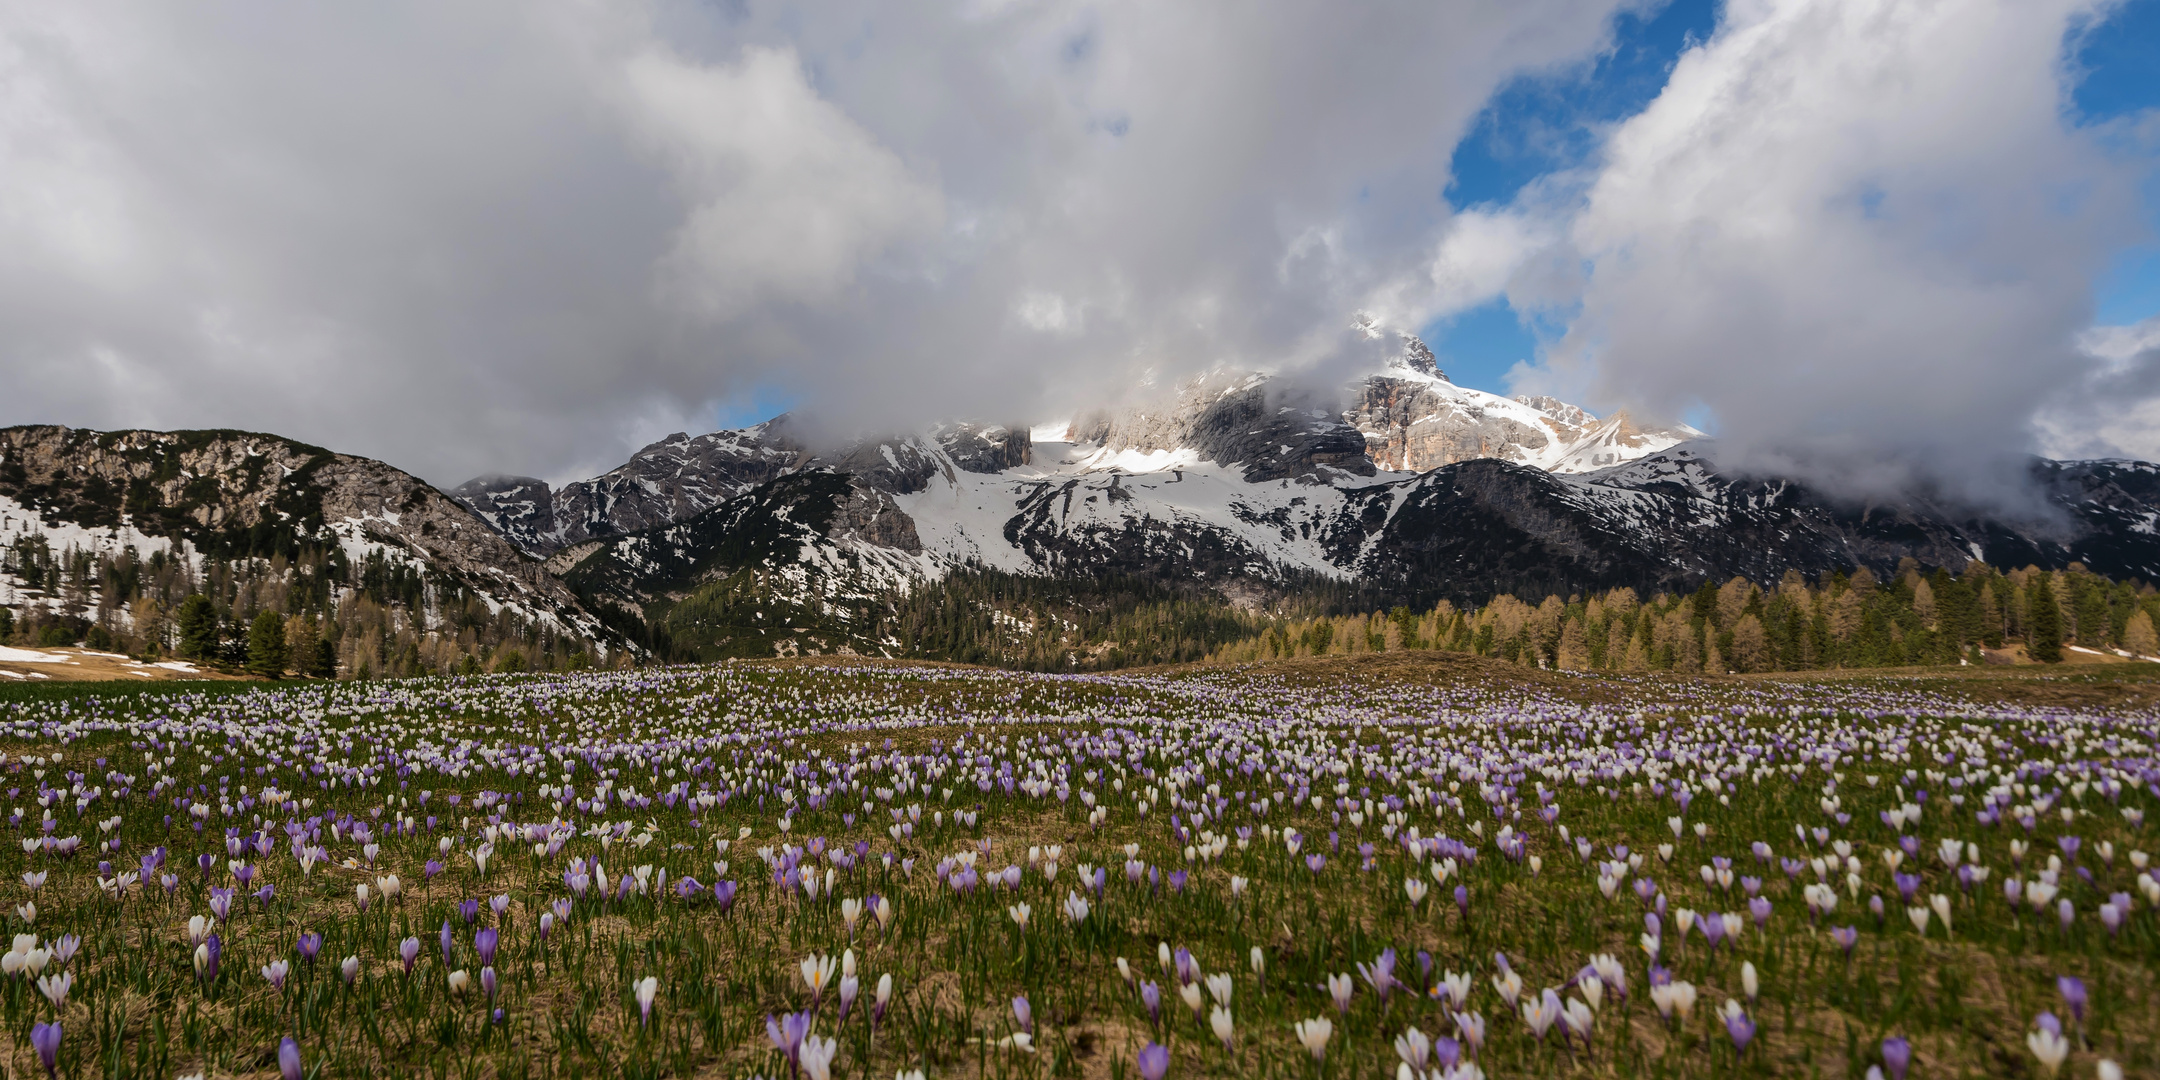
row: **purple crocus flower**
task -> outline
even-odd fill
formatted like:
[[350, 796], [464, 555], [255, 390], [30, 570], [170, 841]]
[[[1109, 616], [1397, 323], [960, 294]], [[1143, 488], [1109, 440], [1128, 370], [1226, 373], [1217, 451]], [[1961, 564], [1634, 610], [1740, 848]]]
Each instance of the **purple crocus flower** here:
[[1032, 1032], [1032, 1011], [1028, 999], [1024, 996], [1016, 996], [1012, 1001], [1012, 1008], [1015, 1019], [1015, 1023], [1019, 1030], [1025, 1032]]
[[1916, 875], [1901, 873], [1896, 873], [1893, 877], [1894, 883], [1903, 901], [1910, 904], [1916, 894], [1922, 880]]
[[1167, 1048], [1157, 1043], [1150, 1042], [1137, 1053], [1137, 1064], [1143, 1080], [1163, 1080], [1168, 1071], [1170, 1056]]
[[724, 914], [730, 910], [736, 898], [737, 886], [733, 880], [723, 880], [715, 883], [712, 888], [714, 899], [719, 911]]
[[476, 931], [474, 946], [483, 966], [492, 965], [499, 941], [498, 931], [491, 927]]
[[445, 970], [451, 968], [454, 948], [454, 937], [451, 924], [447, 919], [442, 925], [440, 933], [440, 946]]
[[498, 987], [498, 976], [493, 966], [483, 966], [480, 975], [481, 984], [487, 1000], [491, 1003], [495, 1000]]
[[777, 1018], [768, 1013], [767, 1022], [768, 1038], [774, 1048], [782, 1052], [789, 1060], [792, 1067], [798, 1067], [801, 1043], [811, 1030], [812, 1013], [806, 1010], [798, 1013], [789, 1013]]
[[31, 1032], [31, 1041], [41, 1063], [47, 1071], [49, 1076], [56, 1076], [57, 1058], [63, 1035], [61, 1025], [57, 1022], [35, 1024]]
[[1758, 896], [1751, 899], [1747, 904], [1753, 920], [1758, 929], [1764, 928], [1772, 912], [1772, 904], [1767, 898]]
[[1305, 861], [1309, 871], [1316, 874], [1325, 866], [1327, 860], [1324, 855], [1315, 853], [1307, 856]]
[[318, 954], [323, 940], [320, 934], [309, 932], [299, 936], [296, 946], [297, 952], [304, 961], [313, 962]]
[[1140, 988], [1141, 999], [1149, 1014], [1151, 1022], [1159, 1023], [1162, 1001], [1160, 987], [1152, 981], [1143, 981]]
[[1445, 1036], [1433, 1040], [1432, 1049], [1433, 1060], [1439, 1062], [1441, 1069], [1453, 1069], [1458, 1061], [1462, 1061], [1462, 1044]]
[[1743, 1054], [1756, 1032], [1756, 1024], [1742, 1011], [1734, 1010], [1726, 1014], [1726, 1028], [1738, 1052]]
[[1885, 1064], [1893, 1080], [1905, 1080], [1912, 1061], [1913, 1052], [1910, 1043], [1900, 1036], [1889, 1036], [1882, 1041], [1881, 1049]]
[[1454, 891], [1455, 902], [1462, 917], [1467, 920], [1470, 907], [1470, 894], [1466, 886], [1458, 885]]
[[403, 963], [405, 974], [410, 975], [416, 963], [421, 947], [420, 940], [416, 937], [408, 937], [402, 941], [399, 952]]
[[290, 1037], [285, 1037], [280, 1044], [277, 1055], [281, 1080], [302, 1080], [304, 1073], [301, 1053], [296, 1041]]
[[2079, 977], [2066, 975], [2058, 977], [2057, 983], [2059, 992], [2073, 1017], [2079, 1023], [2083, 1022], [2089, 998], [2086, 986]]
[[458, 909], [466, 924], [470, 925], [477, 921], [480, 907], [480, 902], [476, 899], [468, 899], [458, 904]]
[[1394, 949], [1390, 948], [1384, 950], [1370, 966], [1361, 962], [1356, 964], [1361, 975], [1373, 989], [1383, 1003], [1387, 1001], [1391, 990], [1396, 981], [1394, 975], [1397, 956]]

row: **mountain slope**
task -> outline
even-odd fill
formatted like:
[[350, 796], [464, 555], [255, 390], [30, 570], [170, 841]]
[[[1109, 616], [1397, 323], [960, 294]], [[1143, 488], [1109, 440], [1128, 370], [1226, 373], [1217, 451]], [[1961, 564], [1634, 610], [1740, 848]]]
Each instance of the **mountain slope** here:
[[[454, 499], [388, 465], [273, 436], [235, 431], [114, 432], [36, 426], [0, 429], [0, 526], [11, 546], [2, 601], [28, 619], [64, 619], [171, 644], [164, 619], [190, 591], [212, 593], [229, 615], [251, 615], [258, 610], [329, 616], [341, 600], [361, 600], [400, 613], [385, 617], [389, 638], [464, 655], [508, 639], [563, 641], [568, 648], [606, 654], [616, 642], [565, 586]], [[40, 547], [62, 560], [72, 550], [83, 562], [55, 577], [28, 553]]]
[[[1188, 380], [1157, 405], [1079, 412], [1059, 435], [1137, 468], [1161, 454], [1235, 469], [1243, 481], [1353, 484], [1383, 471], [1418, 472], [1461, 461], [1491, 458], [1572, 474], [1637, 459], [1701, 434], [1685, 427], [1644, 428], [1622, 414], [1600, 419], [1585, 410], [1545, 397], [1513, 399], [1456, 386], [1446, 380], [1421, 340], [1404, 334], [1403, 352], [1385, 373], [1368, 376], [1338, 394], [1251, 372], [1219, 370]], [[452, 494], [528, 553], [546, 556], [592, 539], [629, 534], [694, 516], [786, 473], [824, 467], [858, 477], [865, 505], [922, 491], [936, 474], [1024, 472], [1033, 459], [1032, 436], [1026, 427], [950, 422], [916, 433], [892, 433], [813, 453], [800, 439], [786, 416], [757, 426], [693, 437], [679, 433], [640, 450], [610, 473], [555, 490], [529, 476], [476, 477]], [[908, 530], [892, 521], [894, 544], [905, 548]]]
[[1700, 444], [1689, 444], [1612, 470], [1565, 477], [1498, 462], [1471, 462], [1439, 469], [1410, 481], [1362, 492], [1354, 529], [1348, 513], [1333, 545], [1337, 561], [1368, 582], [1409, 598], [1474, 601], [1498, 592], [1557, 593], [1626, 585], [1642, 590], [1677, 590], [1740, 576], [1767, 583], [1794, 569], [1811, 577], [1862, 566], [1885, 574], [1908, 556], [1927, 566], [1960, 567], [1973, 558], [2001, 567], [2062, 567], [2076, 560], [2110, 578], [2160, 580], [2160, 538], [2150, 530], [2160, 505], [2160, 480], [2153, 465], [2122, 462], [2034, 462], [2032, 484], [2056, 514], [2049, 520], [2013, 521], [1915, 495], [1892, 501], [1852, 502], [1831, 498], [1798, 482], [1721, 474]]
[[[920, 544], [883, 548], [832, 525], [836, 513], [755, 552], [760, 572], [797, 575], [796, 596], [865, 594], [831, 585], [841, 578], [903, 581], [969, 566], [1070, 579], [1136, 577], [1206, 585], [1231, 598], [1261, 599], [1318, 579], [1334, 578], [1390, 603], [1480, 602], [1500, 592], [1540, 595], [1629, 586], [1650, 594], [1738, 576], [1772, 582], [1790, 569], [1812, 576], [1864, 566], [1886, 575], [1904, 558], [1955, 568], [1976, 557], [1996, 565], [2060, 567], [2076, 560], [2109, 577], [2160, 579], [2160, 467], [2122, 462], [2034, 463], [2033, 481], [2056, 512], [2051, 520], [2016, 522], [1918, 498], [1849, 504], [1792, 482], [1724, 475], [1695, 443], [1616, 468], [1570, 476], [1487, 458], [1420, 473], [1251, 483], [1242, 466], [1199, 461], [1195, 452], [1118, 453], [1098, 444], [1038, 443], [1034, 464], [997, 473], [933, 472], [918, 489], [892, 498]], [[785, 480], [738, 498], [730, 512], [697, 518], [700, 550], [720, 549]], [[671, 565], [640, 553], [652, 534], [641, 534], [607, 558], [620, 588], [634, 588], [642, 566]]]

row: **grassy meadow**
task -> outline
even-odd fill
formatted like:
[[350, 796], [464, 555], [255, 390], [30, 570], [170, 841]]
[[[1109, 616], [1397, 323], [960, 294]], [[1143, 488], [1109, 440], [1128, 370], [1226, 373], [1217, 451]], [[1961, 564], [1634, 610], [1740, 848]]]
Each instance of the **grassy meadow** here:
[[2147, 821], [2160, 801], [2154, 690], [2139, 664], [2056, 672], [1919, 670], [1843, 678], [1560, 674], [1460, 656], [1390, 655], [1069, 676], [869, 661], [738, 663], [625, 671], [268, 685], [0, 686], [0, 777], [11, 836], [1, 853], [0, 1059], [13, 1077], [1196, 1077], [1983, 1077], [2151, 1075], [2160, 1068], [2160, 890]]

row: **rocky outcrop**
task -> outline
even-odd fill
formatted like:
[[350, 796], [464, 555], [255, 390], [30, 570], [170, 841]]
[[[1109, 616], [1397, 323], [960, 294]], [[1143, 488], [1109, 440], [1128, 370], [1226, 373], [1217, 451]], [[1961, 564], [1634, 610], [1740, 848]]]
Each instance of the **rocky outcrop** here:
[[542, 557], [587, 540], [621, 535], [689, 518], [802, 465], [807, 456], [784, 417], [754, 427], [692, 436], [680, 432], [640, 449], [622, 465], [602, 475], [551, 492], [545, 482], [523, 477], [482, 477], [455, 488], [456, 497], [526, 552]]
[[1489, 458], [1522, 462], [1542, 454], [1563, 436], [1561, 427], [1547, 415], [1527, 407], [1507, 408], [1447, 394], [1452, 385], [1434, 380], [1417, 380], [1379, 376], [1364, 381], [1342, 419], [1361, 433], [1367, 454], [1381, 467], [1399, 472], [1419, 472], [1472, 459]]
[[941, 425], [931, 432], [939, 446], [959, 469], [977, 473], [995, 473], [1032, 463], [1032, 442], [1029, 428], [1017, 425], [985, 425], [961, 422]]
[[891, 496], [921, 491], [932, 477], [956, 470], [990, 474], [1030, 463], [1033, 445], [1025, 427], [955, 423], [935, 428], [928, 436], [894, 436], [863, 439], [831, 451], [813, 453], [795, 437], [786, 417], [750, 428], [695, 436], [679, 433], [641, 449], [628, 462], [604, 475], [551, 491], [543, 481], [520, 477], [482, 477], [456, 488], [456, 497], [527, 552], [543, 556], [593, 540], [633, 534], [692, 518], [782, 476], [823, 467], [856, 477], [860, 489], [843, 506], [844, 531], [899, 550], [920, 550]]
[[552, 534], [556, 529], [553, 492], [545, 481], [530, 477], [493, 475], [476, 478], [454, 488], [450, 495], [507, 538], [537, 537]]
[[1686, 427], [1643, 427], [1621, 412], [1603, 420], [1583, 409], [1548, 396], [1503, 397], [1456, 386], [1439, 377], [1373, 376], [1356, 387], [1342, 419], [1362, 433], [1370, 456], [1382, 469], [1416, 473], [1465, 461], [1492, 458], [1563, 473], [1586, 472], [1630, 461], [1675, 445], [1700, 434]]

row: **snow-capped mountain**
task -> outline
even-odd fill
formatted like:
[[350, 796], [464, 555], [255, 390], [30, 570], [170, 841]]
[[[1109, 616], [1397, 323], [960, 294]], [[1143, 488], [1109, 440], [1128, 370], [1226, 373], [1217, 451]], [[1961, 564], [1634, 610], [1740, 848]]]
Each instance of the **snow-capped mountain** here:
[[[1423, 342], [1405, 334], [1402, 352], [1386, 370], [1340, 392], [1322, 392], [1257, 373], [1221, 370], [1192, 379], [1156, 406], [1087, 411], [1045, 431], [1109, 454], [1099, 464], [1127, 460], [1142, 467], [1164, 454], [1234, 469], [1248, 484], [1287, 479], [1340, 485], [1385, 472], [1419, 472], [1467, 460], [1499, 459], [1558, 473], [1581, 473], [1643, 458], [1701, 434], [1687, 427], [1639, 427], [1623, 413], [1603, 418], [1548, 397], [1507, 398], [1449, 383]], [[920, 490], [933, 472], [1001, 473], [1030, 464], [1033, 433], [1017, 425], [944, 424], [913, 437], [870, 438], [835, 451], [812, 453], [784, 417], [755, 427], [696, 436], [678, 433], [639, 451], [615, 471], [556, 490], [531, 477], [482, 476], [456, 488], [453, 495], [529, 553], [546, 556], [597, 538], [624, 535], [687, 519], [789, 472], [822, 467], [864, 478], [866, 491], [898, 496]]]
[[1794, 482], [1727, 476], [1713, 464], [1714, 447], [1689, 427], [1641, 427], [1621, 413], [1602, 418], [1553, 398], [1507, 398], [1453, 385], [1416, 338], [1405, 338], [1401, 356], [1339, 398], [1262, 374], [1220, 371], [1190, 381], [1155, 407], [1083, 412], [1068, 423], [1037, 428], [954, 424], [813, 453], [786, 437], [786, 424], [661, 442], [581, 491], [612, 485], [610, 500], [583, 496], [577, 513], [546, 512], [546, 487], [523, 481], [489, 487], [482, 513], [580, 589], [646, 612], [701, 596], [722, 580], [785, 602], [795, 623], [852, 619], [866, 597], [968, 566], [1071, 579], [1135, 576], [1198, 584], [1249, 599], [1291, 582], [1334, 578], [1404, 602], [1480, 601], [1502, 591], [1561, 592], [1626, 585], [1657, 591], [1740, 575], [1768, 581], [1793, 568], [1812, 574], [1864, 565], [1886, 572], [1908, 555], [1927, 565], [2084, 563], [2109, 576], [2160, 578], [2160, 481], [2151, 465], [2036, 462], [2033, 481], [2061, 513], [2054, 523], [2013, 523], [1918, 497], [1863, 505], [1838, 501]]
[[2034, 462], [2031, 481], [2053, 518], [2019, 522], [1917, 496], [1861, 504], [1835, 499], [1792, 480], [1731, 475], [1715, 465], [1715, 445], [1687, 428], [1647, 428], [1545, 398], [1510, 399], [1452, 385], [1414, 338], [1393, 365], [1340, 394], [1261, 374], [1221, 371], [1191, 381], [1154, 406], [1093, 411], [1044, 427], [954, 422], [831, 448], [812, 447], [785, 418], [742, 430], [670, 436], [604, 475], [555, 490], [535, 478], [483, 477], [447, 496], [393, 467], [272, 436], [234, 432], [95, 432], [33, 426], [0, 430], [0, 603], [33, 626], [102, 627], [115, 641], [169, 641], [174, 606], [195, 591], [216, 596], [224, 620], [268, 609], [335, 629], [339, 671], [459, 671], [517, 645], [557, 665], [589, 662], [692, 637], [700, 655], [759, 649], [902, 648], [878, 636], [892, 597], [966, 567], [1052, 580], [1172, 582], [1244, 603], [1334, 580], [1376, 603], [1482, 602], [1497, 593], [1565, 593], [1626, 585], [1655, 592], [1743, 575], [1759, 581], [1864, 566], [1886, 573], [1908, 556], [1928, 566], [2084, 564], [2108, 577], [2160, 580], [2160, 466], [2134, 462]]
[[[1291, 581], [1333, 577], [1405, 603], [1480, 602], [1503, 591], [1540, 595], [1628, 585], [1649, 593], [1742, 575], [1767, 582], [1792, 569], [1813, 575], [1865, 565], [1885, 574], [1908, 555], [1931, 567], [1981, 559], [2000, 566], [2063, 566], [2075, 559], [2110, 577], [2160, 579], [2160, 467], [2130, 462], [2034, 462], [2033, 482], [2062, 515], [2054, 524], [2011, 523], [1917, 497], [1863, 505], [1841, 502], [1794, 482], [1723, 475], [1707, 443], [1693, 442], [1594, 473], [1561, 474], [1488, 457], [1415, 473], [1341, 468], [1300, 453], [1298, 446], [1254, 460], [1210, 461], [1192, 447], [1145, 450], [1047, 428], [1034, 433], [1029, 462], [1000, 469], [964, 469], [926, 435], [856, 449], [861, 456], [928, 464], [874, 480], [821, 465], [775, 482], [683, 522], [588, 546], [567, 572], [574, 583], [637, 604], [678, 602], [709, 582], [748, 571], [802, 612], [840, 617], [873, 592], [970, 566], [1057, 577], [1139, 576], [1190, 582], [1249, 598]], [[879, 541], [850, 520], [848, 505], [872, 502], [889, 521]]]
[[1342, 418], [1365, 436], [1368, 456], [1382, 468], [1418, 472], [1463, 461], [1488, 458], [1514, 462], [1558, 473], [1581, 473], [1620, 464], [1658, 452], [1703, 434], [1684, 425], [1644, 428], [1620, 412], [1602, 420], [1584, 409], [1547, 396], [1505, 397], [1452, 384], [1437, 366], [1427, 346], [1413, 336], [1405, 336], [1405, 348], [1386, 374], [1369, 377], [1359, 386]]

